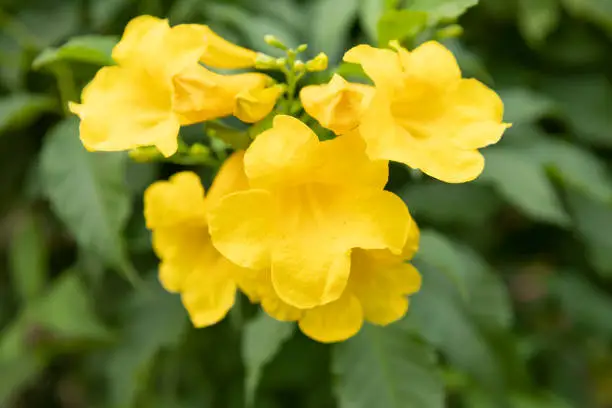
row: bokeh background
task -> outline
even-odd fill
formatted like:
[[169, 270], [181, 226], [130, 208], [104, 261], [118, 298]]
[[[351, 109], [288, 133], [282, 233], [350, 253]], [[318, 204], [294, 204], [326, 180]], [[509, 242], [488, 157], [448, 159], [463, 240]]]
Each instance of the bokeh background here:
[[[0, 0], [0, 408], [239, 408], [252, 396], [255, 408], [427, 408], [450, 407], [479, 408], [612, 408], [612, 116], [612, 0]], [[423, 231], [417, 263], [425, 281], [421, 292], [414, 297], [407, 318], [385, 329], [366, 326], [356, 338], [330, 347], [307, 339], [290, 325], [273, 322], [242, 298], [226, 320], [209, 329], [193, 330], [177, 297], [165, 293], [156, 281], [156, 262], [142, 216], [142, 193], [149, 183], [179, 170], [175, 164], [134, 163], [124, 154], [86, 153], [78, 142], [78, 121], [64, 112], [65, 101], [78, 99], [79, 91], [101, 65], [112, 63], [109, 52], [129, 19], [142, 13], [168, 17], [172, 23], [193, 22], [209, 24], [216, 32], [242, 45], [273, 54], [262, 38], [269, 33], [292, 45], [308, 43], [311, 56], [325, 50], [334, 69], [347, 47], [362, 42], [375, 44], [399, 33], [408, 37], [425, 28], [424, 32], [406, 42], [414, 44], [427, 38], [439, 38], [454, 51], [466, 76], [478, 78], [500, 92], [512, 127], [498, 145], [485, 149], [487, 163], [484, 175], [470, 184], [448, 185], [393, 164], [388, 188], [403, 197]], [[208, 140], [211, 157], [223, 159], [228, 147], [218, 140]], [[384, 12], [391, 9], [427, 12], [427, 24], [415, 27], [414, 14]], [[208, 184], [215, 173], [214, 167], [194, 168]], [[203, 128], [185, 130], [187, 138], [204, 139]], [[361, 75], [345, 65], [339, 71], [355, 80]]]

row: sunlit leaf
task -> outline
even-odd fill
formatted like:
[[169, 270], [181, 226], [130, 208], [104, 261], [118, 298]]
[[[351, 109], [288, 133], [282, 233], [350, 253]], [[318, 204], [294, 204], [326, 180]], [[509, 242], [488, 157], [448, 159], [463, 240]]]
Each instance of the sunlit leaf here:
[[413, 38], [423, 30], [427, 24], [428, 16], [427, 12], [407, 10], [389, 10], [382, 15], [378, 23], [378, 38], [379, 46], [386, 47], [392, 39], [400, 41], [407, 39]]

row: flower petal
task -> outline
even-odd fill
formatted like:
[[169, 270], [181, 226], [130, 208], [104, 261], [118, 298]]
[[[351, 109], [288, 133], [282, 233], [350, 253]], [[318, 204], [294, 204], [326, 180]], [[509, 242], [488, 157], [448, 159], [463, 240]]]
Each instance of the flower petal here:
[[235, 302], [236, 286], [234, 278], [237, 269], [241, 269], [221, 256], [218, 252], [214, 251], [215, 255], [200, 264], [185, 280], [181, 297], [184, 305], [188, 312], [195, 327], [205, 327], [214, 324], [223, 319]]
[[481, 153], [476, 150], [466, 150], [442, 148], [427, 151], [428, 159], [424, 161], [420, 168], [426, 174], [439, 180], [449, 183], [462, 183], [471, 181], [477, 178], [483, 172], [485, 161]]
[[461, 72], [456, 60], [451, 51], [438, 42], [432, 41], [428, 41], [419, 46], [411, 52], [404, 49], [400, 49], [399, 56], [406, 76], [412, 79], [416, 79], [433, 84], [439, 88], [444, 88], [461, 79]]
[[169, 84], [151, 77], [147, 72], [114, 66], [102, 68], [84, 90], [82, 97], [83, 103], [79, 105], [74, 104], [71, 109], [81, 118], [80, 131], [81, 140], [88, 150], [111, 151], [129, 150], [136, 147], [154, 145], [167, 157], [177, 150], [177, 138], [180, 125], [179, 121], [172, 111], [172, 90]]
[[360, 64], [366, 73], [378, 87], [384, 87], [391, 86], [398, 81], [402, 74], [400, 60], [397, 53], [391, 50], [375, 48], [368, 45], [362, 44], [354, 47], [347, 51], [343, 58], [345, 62]]
[[420, 290], [421, 278], [417, 270], [411, 265], [403, 262], [401, 257], [393, 257], [385, 256], [378, 251], [372, 251], [354, 250], [352, 261], [351, 277], [348, 288], [359, 300], [364, 312], [365, 319], [375, 324], [386, 325], [398, 320], [404, 316], [408, 308], [408, 300], [405, 296]]
[[272, 261], [272, 282], [279, 297], [288, 304], [300, 308], [309, 308], [331, 302], [340, 296], [346, 284], [350, 268], [350, 252], [351, 248], [388, 249], [395, 253], [400, 253], [406, 241], [410, 220], [406, 206], [401, 199], [389, 192], [360, 190], [348, 191], [337, 191], [338, 187], [307, 186], [285, 191], [279, 199], [283, 219], [281, 235], [274, 242]]
[[358, 333], [363, 323], [363, 314], [361, 306], [357, 298], [349, 292], [345, 292], [339, 299], [334, 302], [306, 311], [303, 318], [300, 319], [299, 326], [303, 333], [317, 341], [327, 343], [343, 341]]
[[245, 170], [252, 187], [269, 187], [277, 185], [287, 185], [299, 183], [308, 179], [308, 174], [318, 165], [317, 150], [320, 143], [315, 133], [307, 126], [299, 120], [289, 116], [279, 115], [274, 118], [272, 128], [259, 134], [248, 150], [245, 155]]
[[234, 110], [234, 116], [246, 123], [254, 123], [259, 121], [266, 117], [273, 109], [278, 99], [283, 92], [283, 88], [279, 85], [266, 88], [258, 88], [246, 89], [240, 92], [236, 97], [236, 102]]
[[230, 157], [226, 159], [215, 177], [206, 197], [206, 205], [209, 207], [214, 207], [222, 197], [232, 193], [245, 190], [249, 188], [248, 182], [244, 170], [244, 151], [235, 151]]
[[306, 112], [314, 118], [324, 127], [331, 130], [337, 134], [344, 134], [356, 128], [359, 123], [364, 110], [369, 104], [374, 92], [374, 88], [366, 85], [350, 83], [340, 76], [335, 74], [329, 83], [321, 85], [312, 85], [304, 87], [300, 93], [300, 98]]
[[200, 60], [205, 64], [214, 68], [229, 69], [249, 68], [254, 66], [257, 58], [257, 52], [236, 45], [224, 39], [215, 33], [207, 26], [200, 26], [205, 38], [206, 46]]
[[214, 246], [226, 257], [236, 264], [246, 268], [261, 269], [269, 267], [270, 263], [270, 252], [278, 215], [273, 199], [268, 191], [252, 189], [227, 195], [218, 201], [216, 205], [210, 209], [208, 215], [209, 229]]
[[206, 225], [204, 191], [200, 179], [196, 173], [187, 171], [174, 174], [168, 181], [159, 181], [150, 185], [144, 193], [144, 213], [148, 229], [173, 226], [182, 224], [191, 226]]

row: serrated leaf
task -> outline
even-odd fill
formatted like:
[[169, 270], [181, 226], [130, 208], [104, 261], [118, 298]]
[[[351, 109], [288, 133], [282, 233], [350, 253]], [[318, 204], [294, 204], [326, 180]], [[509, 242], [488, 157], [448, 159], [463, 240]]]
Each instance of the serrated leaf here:
[[410, 10], [428, 12], [428, 25], [435, 25], [442, 21], [455, 20], [463, 14], [470, 8], [478, 4], [479, 0], [409, 0], [406, 9]]
[[28, 125], [38, 118], [43, 113], [56, 110], [57, 106], [57, 102], [52, 98], [44, 95], [24, 94], [17, 93], [12, 95], [0, 98], [0, 133], [13, 129], [23, 127]]
[[18, 293], [23, 303], [28, 304], [35, 300], [43, 291], [47, 277], [47, 264], [48, 252], [47, 245], [40, 220], [34, 213], [26, 213], [17, 226], [11, 239], [9, 257], [10, 267], [14, 290]]
[[515, 149], [498, 148], [485, 151], [486, 164], [484, 172], [480, 177], [479, 182], [491, 183], [507, 201], [525, 214], [537, 220], [567, 227], [570, 221], [554, 189], [543, 168]]
[[310, 44], [313, 50], [325, 52], [329, 56], [330, 65], [337, 63], [342, 57], [343, 53], [348, 47], [349, 34], [351, 27], [357, 18], [359, 4], [359, 0], [314, 0], [311, 7], [310, 18], [311, 23], [310, 32]]
[[109, 386], [110, 408], [121, 408], [134, 406], [140, 393], [144, 390], [147, 384], [151, 367], [160, 351], [175, 347], [183, 337], [188, 325], [187, 316], [178, 296], [167, 293], [161, 288], [157, 279], [152, 279], [136, 291], [122, 309], [123, 313], [122, 326], [120, 341], [105, 357], [105, 372]]
[[612, 230], [612, 201], [604, 202], [596, 200], [577, 191], [570, 190], [567, 194], [567, 202], [574, 219], [579, 236], [584, 240], [587, 248], [588, 260], [595, 269], [602, 275], [608, 277], [612, 277], [612, 241], [610, 233]]
[[559, 4], [559, 0], [540, 0], [536, 1], [528, 0], [518, 0], [518, 26], [521, 33], [528, 43], [534, 46], [540, 46], [548, 35], [556, 29], [561, 19], [561, 9]]
[[103, 66], [108, 65], [115, 65], [111, 56], [112, 50], [118, 41], [118, 38], [114, 36], [101, 36], [89, 35], [91, 36], [74, 37], [63, 45], [57, 48], [47, 48], [33, 61], [32, 65], [34, 69], [40, 69], [61, 61], [80, 62]]
[[280, 350], [282, 346], [293, 334], [295, 330], [295, 325], [291, 323], [283, 322], [277, 320], [270, 317], [264, 312], [260, 312], [258, 316], [248, 323], [244, 328], [242, 351], [243, 358], [246, 371], [245, 390], [247, 405], [252, 406], [256, 392], [264, 367], [269, 363]]
[[95, 153], [86, 151], [79, 139], [78, 118], [72, 117], [61, 122], [48, 133], [44, 142], [41, 154], [40, 176], [47, 196], [51, 203], [53, 209], [82, 247], [96, 254], [108, 265], [126, 271], [127, 262], [122, 234], [130, 209], [130, 198], [125, 182], [125, 170], [126, 156], [120, 153]]
[[389, 10], [382, 15], [377, 25], [378, 39], [379, 46], [386, 47], [392, 39], [400, 41], [413, 38], [419, 34], [426, 26], [428, 19], [428, 13], [420, 11], [406, 10]]
[[435, 353], [430, 347], [415, 340], [409, 332], [396, 325], [383, 328], [366, 325], [355, 337], [334, 346], [332, 358], [332, 369], [337, 379], [336, 393], [340, 408], [423, 408], [442, 408], [444, 404], [444, 388], [442, 380], [437, 372]]

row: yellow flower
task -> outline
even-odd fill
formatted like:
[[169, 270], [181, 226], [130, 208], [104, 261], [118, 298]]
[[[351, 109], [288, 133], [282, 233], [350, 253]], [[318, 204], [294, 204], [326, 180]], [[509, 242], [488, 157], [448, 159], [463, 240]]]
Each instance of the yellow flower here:
[[243, 121], [249, 123], [258, 122], [268, 115], [273, 109], [278, 99], [283, 92], [283, 88], [280, 84], [266, 88], [246, 89], [238, 94], [236, 98], [236, 103], [234, 111], [234, 116]]
[[155, 145], [166, 157], [176, 152], [178, 144], [177, 137], [180, 126], [231, 115], [235, 108], [237, 95], [247, 90], [265, 88], [272, 80], [263, 74], [251, 73], [224, 76], [214, 73], [201, 66], [198, 62], [207, 47], [206, 37], [202, 35], [202, 27], [194, 25], [181, 25], [170, 28], [167, 21], [148, 16], [142, 16], [131, 21], [126, 28], [124, 35], [113, 51], [113, 57], [119, 65], [102, 68], [82, 93], [82, 104], [71, 104], [71, 110], [81, 118], [80, 132], [81, 140], [88, 150], [116, 151], [127, 150], [141, 146]]
[[[167, 20], [162, 20], [152, 16], [145, 15], [134, 18], [126, 27], [122, 40], [113, 50], [113, 60], [122, 65], [132, 62], [138, 65], [143, 65], [142, 57], [146, 58], [147, 62], [155, 64], [163, 56], [150, 44], [161, 44], [167, 41], [173, 42], [172, 38], [167, 35], [168, 25]], [[254, 67], [257, 57], [257, 52], [235, 45], [220, 37], [207, 26], [194, 24], [185, 24], [176, 26], [172, 30], [179, 30], [188, 33], [188, 37], [197, 45], [196, 59], [213, 68], [232, 69]], [[176, 47], [173, 51], [169, 44], [164, 44], [170, 53], [174, 51], [174, 58], [185, 58], [185, 46]]]
[[274, 118], [273, 127], [258, 136], [245, 155], [245, 170], [251, 189], [226, 196], [209, 212], [209, 223], [213, 244], [228, 259], [240, 266], [260, 270], [269, 269], [274, 290], [283, 301], [298, 308], [309, 308], [329, 303], [338, 299], [346, 287], [351, 263], [352, 248], [387, 249], [394, 253], [400, 253], [406, 240], [410, 220], [407, 208], [397, 196], [383, 190], [388, 176], [388, 164], [384, 161], [370, 161], [365, 153], [365, 146], [360, 138], [349, 135], [321, 143], [312, 130], [295, 118], [281, 115]]
[[344, 134], [354, 129], [358, 126], [364, 111], [369, 105], [374, 93], [374, 88], [370, 86], [366, 85], [347, 82], [344, 78], [339, 75], [335, 74], [328, 84], [307, 86], [302, 89], [300, 93], [300, 97], [305, 111], [322, 125], [337, 134]]
[[202, 327], [214, 324], [225, 316], [234, 303], [236, 288], [236, 280], [244, 275], [246, 279], [250, 273], [228, 261], [213, 247], [208, 231], [207, 208], [217, 203], [224, 195], [247, 188], [247, 183], [242, 164], [244, 152], [238, 152], [231, 156], [221, 168], [206, 199], [199, 177], [194, 172], [182, 172], [174, 175], [167, 181], [161, 181], [154, 183], [146, 190], [144, 198], [147, 227], [152, 230], [154, 250], [160, 258], [159, 277], [162, 284], [168, 291], [179, 293], [195, 327]]
[[366, 45], [358, 45], [344, 55], [344, 61], [360, 64], [376, 86], [375, 96], [362, 118], [359, 131], [366, 142], [368, 153], [372, 158], [391, 160], [404, 163], [442, 181], [456, 183], [469, 181], [477, 177], [484, 169], [484, 159], [477, 149], [498, 142], [508, 125], [502, 123], [503, 103], [496, 93], [475, 79], [462, 79], [460, 70], [452, 53], [438, 42], [426, 42], [411, 52], [394, 44], [395, 50], [379, 49]]
[[410, 264], [404, 262], [411, 259], [418, 247], [419, 233], [416, 223], [412, 222], [404, 252], [400, 255], [395, 255], [387, 250], [368, 250], [356, 249], [352, 250], [350, 275], [346, 289], [339, 299], [328, 304], [310, 309], [298, 309], [282, 301], [273, 290], [269, 274], [258, 281], [245, 282], [242, 287], [252, 301], [261, 303], [262, 307], [270, 316], [282, 321], [297, 321], [301, 330], [310, 337], [321, 342], [336, 342], [345, 340], [357, 333], [365, 320], [377, 325], [387, 325], [402, 318], [407, 313], [409, 302], [407, 296], [419, 291], [421, 279], [417, 270]]

